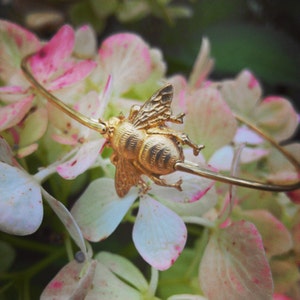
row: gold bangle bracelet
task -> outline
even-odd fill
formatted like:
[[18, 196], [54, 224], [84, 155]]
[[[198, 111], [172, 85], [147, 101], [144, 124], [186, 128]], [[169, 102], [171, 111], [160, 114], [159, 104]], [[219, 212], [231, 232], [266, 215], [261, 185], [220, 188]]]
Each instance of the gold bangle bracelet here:
[[[183, 171], [192, 174], [221, 182], [254, 189], [278, 192], [286, 192], [300, 188], [300, 180], [287, 184], [276, 184], [246, 179], [228, 175], [225, 175], [202, 168], [197, 165], [190, 162], [185, 161], [183, 162], [176, 162], [174, 165], [174, 169], [178, 171]], [[30, 71], [27, 64], [30, 57], [35, 54], [27, 55], [22, 61], [21, 66], [25, 76], [32, 85], [52, 104], [80, 123], [103, 134], [106, 132], [106, 123], [100, 120], [91, 119], [69, 107], [45, 89], [35, 78]], [[281, 153], [294, 167], [299, 177], [300, 169], [300, 163], [285, 149], [281, 146], [272, 138], [250, 122], [238, 115], [234, 113], [234, 116], [239, 122], [244, 124], [267, 141]]]

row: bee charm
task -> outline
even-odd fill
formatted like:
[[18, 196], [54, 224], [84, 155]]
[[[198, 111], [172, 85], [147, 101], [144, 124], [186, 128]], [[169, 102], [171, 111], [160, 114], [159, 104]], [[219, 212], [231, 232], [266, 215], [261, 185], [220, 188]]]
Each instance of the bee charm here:
[[175, 163], [184, 161], [182, 145], [188, 145], [193, 148], [194, 155], [198, 155], [200, 151], [205, 146], [199, 146], [193, 143], [186, 134], [178, 132], [167, 127], [166, 122], [170, 122], [182, 124], [184, 113], [174, 116], [171, 111], [171, 104], [173, 97], [173, 86], [169, 84], [159, 90], [147, 101], [141, 106], [136, 105], [132, 107], [128, 119], [123, 116], [110, 118], [107, 123], [107, 131], [104, 135], [107, 139], [107, 143], [114, 151], [111, 157], [111, 161], [116, 166], [115, 183], [115, 187], [118, 195], [122, 197], [126, 195], [131, 187], [142, 183], [141, 175], [146, 175], [155, 183], [162, 186], [174, 187], [181, 191], [181, 180], [171, 184], [160, 178], [161, 175], [169, 174], [175, 171]]

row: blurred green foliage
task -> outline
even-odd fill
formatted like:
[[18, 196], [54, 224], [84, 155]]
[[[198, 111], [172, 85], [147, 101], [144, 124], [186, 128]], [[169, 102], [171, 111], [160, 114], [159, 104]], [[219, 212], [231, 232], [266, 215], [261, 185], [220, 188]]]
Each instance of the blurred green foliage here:
[[50, 24], [41, 22], [40, 26], [28, 23], [28, 15], [37, 12], [44, 12], [51, 11], [61, 15], [60, 24], [54, 24], [57, 28], [63, 23], [70, 23], [74, 26], [90, 23], [98, 33], [100, 41], [106, 36], [112, 33], [129, 30], [141, 34], [143, 38], [152, 45], [161, 48], [167, 62], [169, 74], [180, 72], [187, 74], [191, 68], [200, 46], [203, 35], [211, 40], [212, 54], [216, 60], [213, 76], [219, 78], [226, 76], [234, 76], [244, 68], [249, 68], [268, 87], [268, 92], [284, 94], [294, 99], [295, 105], [300, 106], [296, 101], [299, 96], [300, 86], [299, 80], [300, 74], [300, 19], [298, 13], [300, 9], [300, 0], [288, 0], [283, 2], [278, 0], [195, 0], [191, 1], [149, 0], [114, 0], [110, 1], [102, 0], [47, 0], [42, 2], [35, 0], [25, 0], [23, 1], [3, 1], [0, 17], [14, 21], [35, 30], [41, 35], [51, 35], [58, 29]]

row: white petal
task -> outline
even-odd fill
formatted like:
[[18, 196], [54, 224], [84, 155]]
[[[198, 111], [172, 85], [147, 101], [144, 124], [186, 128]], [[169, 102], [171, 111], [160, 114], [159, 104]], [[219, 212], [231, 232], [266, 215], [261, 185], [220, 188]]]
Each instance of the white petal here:
[[98, 261], [95, 274], [93, 282], [93, 288], [89, 292], [85, 300], [93, 300], [97, 299], [106, 300], [118, 300], [123, 299], [138, 300], [143, 299], [141, 293], [127, 283], [123, 281], [104, 265]]
[[144, 294], [148, 288], [148, 284], [146, 280], [140, 270], [128, 260], [121, 256], [107, 252], [99, 252], [95, 258], [109, 269], [121, 279], [126, 282], [130, 284]]
[[252, 130], [245, 126], [242, 126], [238, 128], [235, 136], [233, 141], [237, 144], [244, 143], [255, 145], [263, 143], [264, 139]]
[[76, 30], [75, 35], [75, 42], [74, 51], [78, 56], [86, 58], [93, 58], [96, 53], [97, 44], [96, 35], [96, 34], [93, 28], [87, 25], [85, 25]]
[[100, 63], [106, 76], [111, 75], [114, 79], [114, 90], [120, 93], [126, 92], [132, 85], [144, 82], [149, 77], [152, 70], [152, 66], [151, 57], [148, 45], [138, 36], [130, 33], [120, 33], [107, 38], [102, 44], [99, 50]]
[[155, 200], [146, 195], [144, 198], [141, 198], [139, 210], [133, 230], [133, 240], [137, 249], [145, 261], [146, 261], [152, 266], [160, 270], [164, 270], [170, 267], [176, 260], [182, 251], [185, 245], [187, 237], [187, 230], [185, 225], [181, 218], [175, 213]]
[[270, 152], [269, 150], [260, 148], [249, 148], [245, 147], [241, 153], [241, 162], [244, 163], [248, 163], [259, 160], [261, 158], [267, 156]]
[[109, 178], [101, 178], [92, 182], [84, 193], [75, 204], [71, 211], [74, 217], [78, 223], [86, 239], [93, 241], [98, 241], [107, 238], [117, 227], [130, 207], [137, 197], [137, 190], [133, 187], [128, 194], [122, 199], [117, 196], [114, 185], [114, 180]]
[[105, 140], [100, 138], [99, 140], [93, 141], [88, 142], [82, 145], [79, 150], [74, 157], [73, 157], [68, 161], [62, 164], [57, 167], [57, 171], [63, 178], [68, 179], [73, 179], [88, 169], [95, 161]]
[[42, 188], [42, 193], [45, 199], [58, 217], [65, 226], [71, 236], [76, 243], [80, 249], [85, 255], [87, 252], [86, 245], [83, 237], [78, 225], [69, 211], [64, 205], [49, 194], [43, 189]]
[[234, 151], [232, 146], [225, 146], [215, 151], [215, 152], [211, 157], [208, 163], [219, 170], [227, 171], [231, 169], [232, 162], [234, 154]]
[[41, 196], [40, 186], [28, 175], [21, 170], [1, 162], [0, 163], [0, 230], [1, 230], [10, 234], [23, 235], [31, 234], [37, 230], [41, 223], [43, 215], [42, 197]]
[[155, 185], [151, 186], [151, 193], [155, 195], [155, 197], [159, 199], [159, 201], [168, 207], [181, 216], [201, 216], [213, 207], [214, 207], [217, 201], [217, 195], [214, 186], [214, 181], [201, 177], [194, 175], [181, 172], [177, 172], [165, 177], [168, 182], [174, 182], [180, 178], [184, 179], [182, 185], [182, 191], [179, 191], [173, 188], [163, 187]]

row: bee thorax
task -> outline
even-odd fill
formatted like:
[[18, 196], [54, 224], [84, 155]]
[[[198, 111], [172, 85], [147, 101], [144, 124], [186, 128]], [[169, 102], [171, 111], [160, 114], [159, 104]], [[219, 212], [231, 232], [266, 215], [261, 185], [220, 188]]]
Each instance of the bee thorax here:
[[127, 122], [121, 122], [115, 129], [114, 134], [111, 140], [112, 148], [117, 152], [121, 154], [126, 159], [136, 159], [144, 139], [145, 139], [145, 135], [144, 131], [136, 129], [131, 123]]

